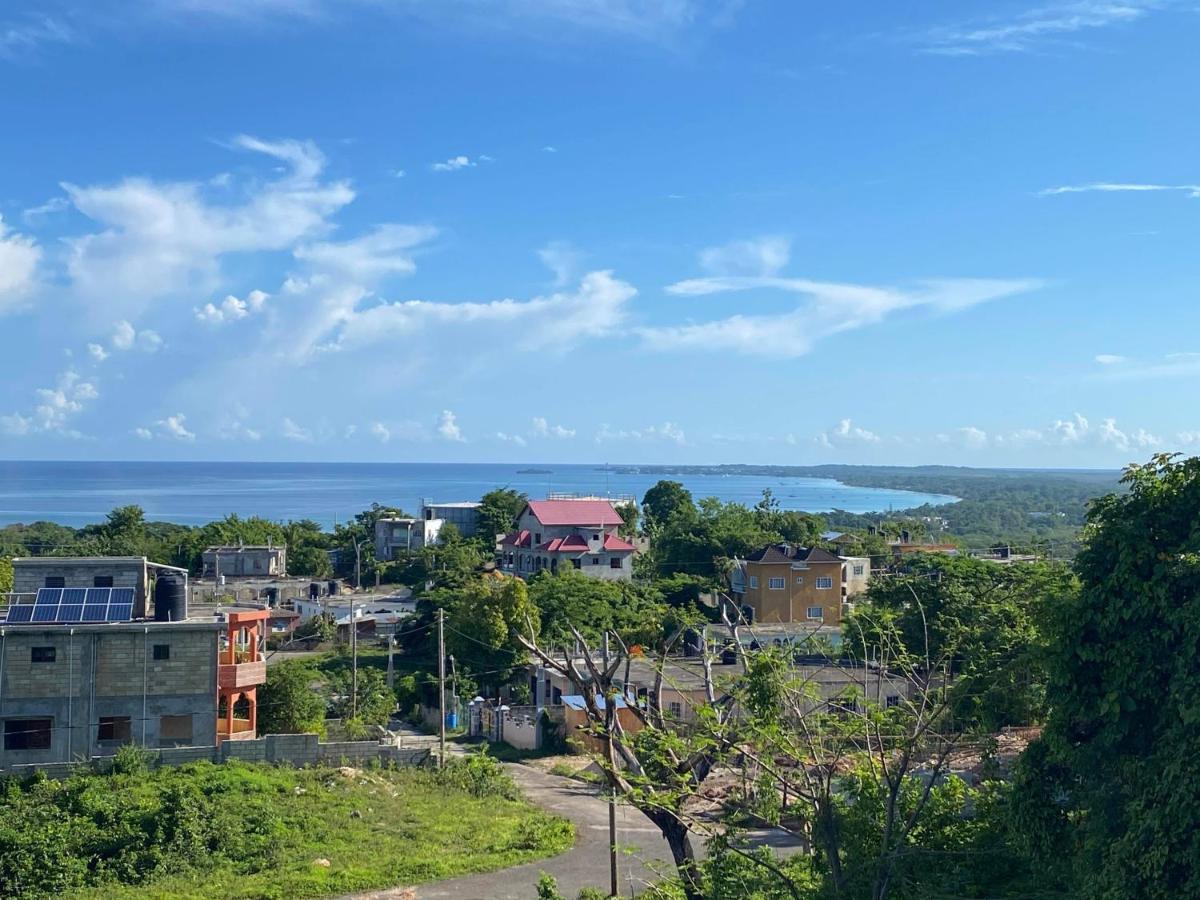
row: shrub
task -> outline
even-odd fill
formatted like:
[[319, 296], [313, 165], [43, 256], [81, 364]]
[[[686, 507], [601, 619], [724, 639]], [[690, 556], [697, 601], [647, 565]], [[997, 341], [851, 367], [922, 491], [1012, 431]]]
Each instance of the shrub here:
[[446, 787], [463, 791], [477, 797], [497, 797], [508, 800], [516, 800], [520, 795], [514, 780], [505, 772], [501, 763], [488, 755], [485, 747], [478, 752], [462, 759], [450, 761], [437, 775], [438, 781]]

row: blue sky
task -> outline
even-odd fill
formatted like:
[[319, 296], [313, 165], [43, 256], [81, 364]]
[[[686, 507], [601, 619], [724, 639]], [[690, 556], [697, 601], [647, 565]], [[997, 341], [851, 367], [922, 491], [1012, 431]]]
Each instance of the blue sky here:
[[1200, 121], [1190, 112], [1197, 75], [1195, 3], [1148, 0], [843, 3], [692, 0], [9, 0], [0, 12], [0, 323], [7, 368], [0, 386], [0, 457], [17, 458], [821, 463], [1110, 466], [1200, 444], [1200, 304], [1196, 304]]

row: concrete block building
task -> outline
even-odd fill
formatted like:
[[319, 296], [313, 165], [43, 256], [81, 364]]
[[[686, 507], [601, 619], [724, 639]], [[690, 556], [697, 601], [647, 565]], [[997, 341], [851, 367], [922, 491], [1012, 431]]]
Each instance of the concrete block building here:
[[134, 617], [144, 616], [149, 604], [150, 572], [152, 568], [173, 568], [151, 563], [144, 557], [19, 557], [12, 560], [13, 570], [13, 594], [32, 595], [42, 588], [132, 588], [135, 592]]
[[553, 499], [528, 502], [517, 520], [517, 529], [500, 540], [498, 550], [501, 569], [525, 578], [544, 570], [555, 573], [573, 568], [598, 579], [628, 581], [632, 579], [632, 560], [637, 548], [618, 533], [625, 522], [611, 501], [597, 499]]
[[202, 575], [205, 579], [220, 576], [228, 578], [244, 578], [287, 577], [287, 560], [286, 545], [270, 545], [234, 545], [209, 547], [202, 552]]
[[731, 577], [731, 590], [738, 605], [751, 616], [754, 622], [773, 623], [806, 622], [816, 626], [838, 626], [842, 620], [843, 604], [868, 587], [870, 576], [869, 558], [844, 558], [822, 549], [776, 544], [764, 548], [736, 561]]

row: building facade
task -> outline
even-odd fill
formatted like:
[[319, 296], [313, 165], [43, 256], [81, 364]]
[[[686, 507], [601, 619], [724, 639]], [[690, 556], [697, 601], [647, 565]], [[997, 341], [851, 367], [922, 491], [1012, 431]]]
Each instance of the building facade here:
[[0, 721], [4, 730], [0, 766], [69, 761], [114, 753], [121, 744], [134, 743], [150, 748], [213, 745], [217, 736], [218, 680], [217, 643], [221, 625], [215, 621], [162, 622], [0, 626]]
[[222, 576], [227, 578], [264, 577], [285, 577], [287, 573], [287, 562], [286, 545], [231, 545], [209, 547], [202, 552], [202, 576], [207, 579]]
[[477, 535], [479, 528], [479, 515], [480, 503], [471, 501], [442, 503], [436, 503], [427, 500], [423, 503], [421, 511], [421, 518], [427, 522], [437, 520], [454, 525], [463, 537], [471, 537]]
[[736, 601], [758, 623], [807, 622], [815, 625], [836, 626], [841, 624], [843, 605], [854, 595], [866, 589], [870, 578], [869, 560], [861, 557], [843, 558], [819, 548], [794, 547], [786, 544], [776, 544], [762, 549], [737, 562], [730, 585]]
[[618, 534], [624, 522], [610, 500], [581, 500], [555, 499], [529, 502], [518, 517], [516, 530], [501, 539], [497, 548], [501, 570], [526, 578], [546, 569], [554, 574], [571, 569], [578, 570], [589, 576], [605, 580], [627, 581], [632, 579], [632, 562], [636, 547]]
[[374, 540], [376, 559], [384, 561], [390, 561], [402, 557], [408, 553], [437, 543], [443, 520], [402, 517], [386, 517], [376, 520]]

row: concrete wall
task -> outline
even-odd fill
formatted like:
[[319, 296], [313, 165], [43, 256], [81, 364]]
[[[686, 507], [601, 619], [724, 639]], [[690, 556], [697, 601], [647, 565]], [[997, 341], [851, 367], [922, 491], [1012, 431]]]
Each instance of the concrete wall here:
[[[746, 588], [743, 602], [753, 607], [755, 612], [755, 621], [764, 623], [808, 621], [814, 624], [838, 625], [841, 621], [843, 563], [839, 560], [835, 562], [814, 562], [801, 569], [793, 564], [749, 562], [745, 563], [746, 577]], [[811, 618], [807, 615], [809, 607], [822, 609], [822, 618]], [[817, 578], [830, 578], [831, 588], [817, 588]], [[772, 578], [783, 579], [782, 587], [772, 589], [769, 582]]]
[[533, 750], [541, 747], [541, 733], [538, 709], [532, 705], [512, 708], [504, 712], [501, 728], [503, 741], [518, 749]]
[[286, 548], [282, 546], [276, 547], [234, 547], [205, 550], [202, 554], [202, 567], [203, 577], [210, 578], [220, 574], [228, 578], [241, 577], [252, 577], [287, 576]]
[[[156, 752], [153, 763], [157, 765], [179, 765], [200, 761], [223, 762], [230, 759], [301, 766], [325, 765], [336, 766], [345, 764], [360, 765], [374, 759], [383, 764], [402, 766], [418, 766], [426, 764], [430, 757], [429, 751], [422, 749], [405, 749], [375, 741], [321, 743], [315, 734], [294, 735], [267, 735], [256, 740], [228, 741], [216, 746], [163, 749]], [[10, 765], [5, 768], [15, 774], [37, 769], [53, 777], [65, 777], [86, 764], [80, 762], [51, 762], [51, 763]], [[96, 768], [104, 772], [111, 764], [112, 756], [104, 755], [93, 759]]]
[[[0, 737], [0, 766], [54, 762], [109, 754], [126, 741], [153, 748], [175, 743], [161, 734], [163, 716], [191, 716], [192, 742], [204, 745], [216, 742], [217, 624], [149, 623], [144, 625], [36, 628], [16, 626], [0, 629], [0, 729], [20, 730], [22, 721], [51, 719], [50, 747], [27, 749], [8, 748], [12, 741]], [[101, 718], [128, 719], [128, 740], [100, 741]], [[34, 647], [41, 654], [52, 648], [54, 661], [33, 661]], [[156, 646], [169, 648], [166, 659], [154, 659]]]
[[46, 577], [62, 577], [67, 588], [94, 588], [96, 577], [112, 577], [112, 587], [135, 589], [135, 615], [144, 615], [147, 608], [147, 576], [145, 560], [121, 558], [100, 559], [86, 558], [18, 558], [13, 561], [13, 592], [18, 593], [33, 593], [46, 586]]

